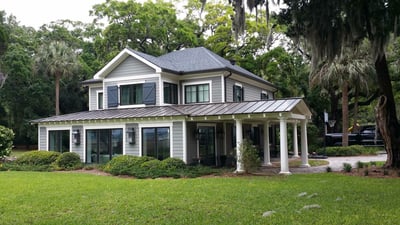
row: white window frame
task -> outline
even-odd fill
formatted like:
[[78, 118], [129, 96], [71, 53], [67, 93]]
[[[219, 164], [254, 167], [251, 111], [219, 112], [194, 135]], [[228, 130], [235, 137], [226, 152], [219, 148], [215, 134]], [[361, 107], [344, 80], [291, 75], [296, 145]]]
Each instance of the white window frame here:
[[209, 85], [209, 102], [190, 103], [187, 103], [189, 104], [200, 104], [209, 103], [213, 103], [212, 98], [212, 80], [206, 80], [208, 81], [204, 81], [186, 82], [182, 83], [183, 90], [182, 91], [183, 99], [182, 97], [183, 104], [187, 104], [186, 102], [185, 99], [186, 95], [185, 90], [186, 90], [186, 86], [198, 85], [207, 84]]

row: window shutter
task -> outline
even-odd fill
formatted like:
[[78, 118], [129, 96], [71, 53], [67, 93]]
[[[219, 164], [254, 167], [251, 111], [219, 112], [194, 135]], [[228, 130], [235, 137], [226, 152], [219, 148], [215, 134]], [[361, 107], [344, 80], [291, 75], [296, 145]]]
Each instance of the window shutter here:
[[144, 83], [143, 86], [143, 103], [147, 105], [155, 105], [156, 103], [156, 83], [154, 82], [150, 82], [148, 83]]
[[108, 86], [107, 88], [108, 108], [117, 107], [118, 107], [118, 86]]
[[242, 102], [245, 101], [245, 97], [244, 93], [245, 95], [244, 91], [244, 87], [241, 88], [242, 96], [241, 102], [242, 100]]
[[235, 102], [237, 102], [236, 88], [235, 84], [234, 86], [233, 84], [233, 97], [232, 101]]

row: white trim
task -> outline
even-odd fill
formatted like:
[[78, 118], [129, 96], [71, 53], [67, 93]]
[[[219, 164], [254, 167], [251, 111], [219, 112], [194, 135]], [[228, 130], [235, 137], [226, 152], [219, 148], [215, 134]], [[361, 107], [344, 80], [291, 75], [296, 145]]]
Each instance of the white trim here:
[[138, 130], [139, 144], [139, 156], [143, 156], [142, 130], [142, 128], [158, 128], [169, 127], [170, 143], [170, 156], [172, 159], [173, 155], [173, 122], [159, 123], [145, 123], [140, 122], [142, 123], [138, 123], [138, 127], [139, 131]]
[[70, 145], [69, 152], [71, 152], [71, 148], [73, 144], [72, 141], [72, 126], [58, 126], [54, 127], [46, 127], [45, 146], [46, 146], [45, 149], [47, 151], [49, 151], [49, 131], [66, 131], [68, 130], [70, 134], [70, 138], [69, 139]]
[[97, 110], [101, 109], [99, 107], [99, 103], [98, 105], [99, 101], [99, 93], [102, 93], [103, 95], [102, 99], [103, 105], [102, 109], [104, 109], [104, 91], [102, 90], [97, 90], [96, 93], [96, 108]]
[[191, 103], [188, 104], [194, 104], [209, 103], [213, 103], [212, 98], [213, 97], [212, 92], [212, 80], [204, 80], [204, 81], [186, 82], [182, 83], [182, 93], [183, 99], [182, 97], [183, 104], [187, 104], [185, 100], [185, 86], [198, 85], [204, 84], [208, 84], [209, 86], [209, 102], [205, 102]]
[[160, 102], [161, 104], [159, 105], [173, 105], [175, 104], [165, 103], [164, 100], [164, 82], [167, 83], [176, 84], [177, 86], [177, 96], [178, 100], [177, 102], [179, 106], [179, 99], [180, 95], [179, 90], [179, 81], [168, 79], [163, 78], [165, 79], [160, 78], [160, 91], [159, 89]]
[[243, 88], [243, 87], [242, 83], [236, 82], [234, 84], [235, 86], [239, 86], [239, 87]]
[[182, 152], [183, 150], [183, 160], [186, 164], [188, 163], [187, 154], [187, 125], [186, 120], [183, 120], [182, 123], [182, 134], [183, 138], [182, 143], [183, 147]]
[[[216, 128], [217, 124], [215, 123], [196, 123], [196, 130], [200, 127], [213, 127], [214, 129], [214, 149], [215, 165], [217, 165], [217, 158], [218, 154], [217, 147], [217, 130]], [[197, 138], [196, 143], [197, 144], [196, 155], [197, 159], [199, 159], [200, 158], [199, 153], [199, 141]]]
[[82, 129], [83, 131], [83, 133], [81, 135], [81, 145], [83, 145], [83, 159], [86, 164], [86, 155], [87, 151], [86, 147], [86, 131], [88, 130], [92, 130], [111, 129], [122, 129], [122, 142], [123, 140], [122, 147], [122, 153], [124, 156], [126, 152], [125, 145], [126, 141], [127, 143], [126, 130], [126, 124], [117, 124], [119, 125], [113, 124], [92, 124], [88, 125], [84, 125]]
[[143, 63], [147, 65], [156, 70], [157, 73], [161, 72], [161, 68], [152, 63], [148, 61], [126, 48], [125, 48], [99, 71], [94, 75], [94, 79], [98, 79], [106, 77], [109, 73], [127, 58], [131, 56], [137, 59]]
[[[133, 108], [145, 107], [147, 105], [143, 104], [137, 104], [121, 105], [121, 86], [127, 86], [139, 84], [143, 84], [146, 82], [143, 80], [141, 81], [133, 81], [125, 83], [121, 83], [117, 84], [118, 88], [118, 107], [117, 107], [118, 109]], [[108, 96], [107, 97], [108, 99]], [[143, 99], [143, 96], [142, 97]]]
[[132, 82], [132, 80], [140, 80], [144, 82], [143, 79], [155, 78], [159, 78], [160, 76], [160, 74], [150, 74], [136, 75], [136, 74], [133, 76], [122, 77], [110, 78], [106, 78], [102, 81], [106, 83], [109, 82], [116, 82], [123, 81]]

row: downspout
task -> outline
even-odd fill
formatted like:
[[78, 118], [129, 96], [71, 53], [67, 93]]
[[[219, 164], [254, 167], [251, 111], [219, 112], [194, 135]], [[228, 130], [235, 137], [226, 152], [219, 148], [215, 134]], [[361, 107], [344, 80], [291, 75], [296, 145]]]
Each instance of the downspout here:
[[232, 73], [230, 70], [229, 73], [227, 76], [224, 76], [224, 103], [228, 102], [227, 101], [227, 91], [226, 86], [227, 88], [226, 83], [227, 78], [229, 78], [232, 74]]

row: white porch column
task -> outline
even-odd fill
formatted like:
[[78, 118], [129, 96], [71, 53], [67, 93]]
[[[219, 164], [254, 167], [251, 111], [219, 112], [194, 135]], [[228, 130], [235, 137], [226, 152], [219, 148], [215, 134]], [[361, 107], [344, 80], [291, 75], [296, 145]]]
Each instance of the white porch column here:
[[237, 163], [237, 167], [236, 172], [239, 173], [244, 172], [243, 166], [241, 162], [240, 161], [240, 157], [241, 153], [240, 150], [240, 146], [243, 140], [242, 127], [242, 120], [237, 119], [235, 120], [236, 126], [236, 151]]
[[284, 117], [280, 117], [280, 153], [281, 165], [281, 169], [280, 174], [284, 174], [287, 175], [291, 174], [289, 170], [288, 154], [287, 139], [287, 119]]
[[263, 165], [266, 166], [271, 166], [272, 164], [270, 160], [270, 148], [269, 131], [269, 122], [266, 122], [265, 121], [263, 130], [264, 130], [263, 136], [264, 142], [264, 160]]
[[301, 160], [302, 162], [301, 167], [310, 167], [309, 163], [308, 162], [308, 151], [307, 134], [307, 120], [301, 120]]
[[299, 122], [295, 121], [293, 124], [293, 149], [294, 153], [293, 158], [299, 158], [298, 148], [298, 144], [297, 127], [297, 123]]

